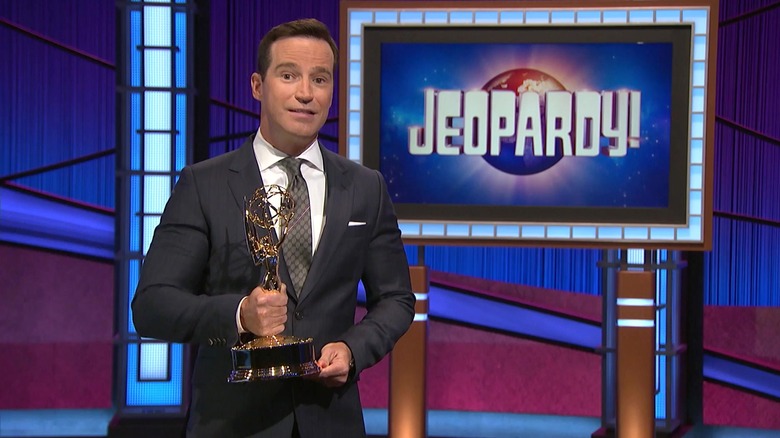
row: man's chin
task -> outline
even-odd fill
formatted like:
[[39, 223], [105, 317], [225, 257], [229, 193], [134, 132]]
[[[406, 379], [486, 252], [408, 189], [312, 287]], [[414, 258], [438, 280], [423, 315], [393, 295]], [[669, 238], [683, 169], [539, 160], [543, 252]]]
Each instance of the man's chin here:
[[302, 140], [308, 139], [312, 141], [317, 137], [318, 133], [322, 126], [319, 124], [307, 123], [305, 124], [294, 124], [290, 127], [289, 132], [290, 137], [295, 137]]
[[296, 148], [302, 148], [301, 152], [307, 148], [317, 138], [318, 130], [313, 130], [310, 128], [305, 130], [298, 129], [288, 131], [284, 136], [280, 136], [279, 139], [291, 145], [296, 145]]

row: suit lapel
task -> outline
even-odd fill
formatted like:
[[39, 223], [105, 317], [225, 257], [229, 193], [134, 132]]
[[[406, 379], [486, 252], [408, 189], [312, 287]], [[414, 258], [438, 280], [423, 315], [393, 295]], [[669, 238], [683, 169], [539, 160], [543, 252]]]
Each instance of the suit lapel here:
[[230, 165], [229, 169], [228, 184], [235, 201], [243, 213], [244, 207], [244, 198], [250, 198], [255, 190], [263, 184], [254, 153], [252, 143], [254, 135], [241, 146]]
[[[262, 178], [258, 167], [256, 158], [253, 149], [254, 134], [241, 147], [237, 152], [229, 166], [228, 184], [232, 195], [241, 212], [244, 212], [244, 199], [252, 196], [257, 188], [263, 186]], [[291, 284], [286, 266], [279, 256], [279, 274], [283, 283], [287, 284]], [[296, 300], [294, 292], [290, 289], [287, 294], [292, 300]], [[244, 228], [244, 220], [242, 216], [241, 220], [242, 228], [242, 233], [245, 233]], [[263, 268], [258, 267], [261, 271], [261, 278], [265, 273]]]
[[[305, 283], [297, 298], [291, 286], [288, 291], [288, 295], [293, 301], [302, 302], [314, 287], [317, 279], [326, 271], [329, 260], [338, 248], [338, 244], [344, 231], [351, 214], [349, 207], [352, 202], [352, 191], [348, 184], [347, 169], [332, 157], [330, 152], [321, 146], [327, 189], [326, 193], [325, 214], [326, 222]], [[250, 197], [258, 187], [262, 186], [263, 182], [258, 168], [252, 145], [254, 135], [241, 146], [229, 167], [228, 183], [232, 196], [242, 212], [244, 208], [244, 197]], [[279, 257], [279, 275], [285, 284], [291, 284], [283, 257]]]
[[338, 248], [338, 244], [344, 232], [351, 213], [350, 205], [352, 205], [352, 191], [348, 183], [347, 169], [330, 156], [331, 153], [320, 146], [322, 153], [327, 186], [325, 208], [325, 225], [308, 273], [307, 279], [299, 296], [299, 302], [303, 302], [317, 283], [317, 279], [321, 277], [328, 267], [328, 262]]

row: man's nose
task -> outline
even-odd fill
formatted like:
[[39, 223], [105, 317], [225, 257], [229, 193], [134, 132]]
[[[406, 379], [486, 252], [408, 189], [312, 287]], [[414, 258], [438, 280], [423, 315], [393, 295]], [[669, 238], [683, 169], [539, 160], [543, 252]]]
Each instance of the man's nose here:
[[295, 97], [299, 101], [303, 103], [309, 102], [313, 99], [312, 88], [310, 81], [306, 80], [302, 80], [297, 88]]

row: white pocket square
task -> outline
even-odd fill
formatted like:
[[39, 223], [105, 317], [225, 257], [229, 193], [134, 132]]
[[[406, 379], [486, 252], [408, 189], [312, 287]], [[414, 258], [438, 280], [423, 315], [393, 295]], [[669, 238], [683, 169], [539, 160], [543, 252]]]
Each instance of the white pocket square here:
[[366, 222], [354, 221], [349, 221], [348, 224], [349, 227], [358, 226], [362, 226], [366, 225]]

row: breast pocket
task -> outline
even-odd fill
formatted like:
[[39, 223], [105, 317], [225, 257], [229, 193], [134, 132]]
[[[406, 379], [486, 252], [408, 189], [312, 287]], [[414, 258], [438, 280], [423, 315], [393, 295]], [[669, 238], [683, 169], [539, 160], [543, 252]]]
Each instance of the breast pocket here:
[[369, 226], [366, 222], [360, 221], [349, 221], [346, 229], [344, 235], [345, 238], [364, 238], [368, 236], [370, 232]]

